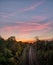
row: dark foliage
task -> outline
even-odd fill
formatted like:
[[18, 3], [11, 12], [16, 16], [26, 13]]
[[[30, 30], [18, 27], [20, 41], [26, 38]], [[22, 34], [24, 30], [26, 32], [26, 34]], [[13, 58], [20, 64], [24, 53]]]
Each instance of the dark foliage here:
[[[38, 40], [38, 38], [36, 42], [33, 42], [33, 44], [29, 44], [28, 42], [26, 43], [20, 42], [22, 41], [17, 42], [14, 36], [12, 36], [6, 40], [4, 40], [1, 36], [0, 39], [0, 65], [25, 65], [22, 63], [25, 63], [21, 61], [23, 61], [23, 56], [22, 58], [23, 54], [23, 50], [24, 52], [27, 47], [26, 54], [29, 53], [29, 49], [31, 46], [34, 50], [34, 52], [35, 52], [37, 57], [35, 58], [39, 60], [37, 60], [37, 65], [53, 65], [53, 40], [51, 41], [43, 41], [45, 40], [41, 41], [43, 40]], [[28, 62], [29, 64], [29, 60], [27, 60]], [[29, 56], [27, 55], [26, 55], [27, 57]], [[35, 63], [34, 62], [34, 64], [35, 64]]]

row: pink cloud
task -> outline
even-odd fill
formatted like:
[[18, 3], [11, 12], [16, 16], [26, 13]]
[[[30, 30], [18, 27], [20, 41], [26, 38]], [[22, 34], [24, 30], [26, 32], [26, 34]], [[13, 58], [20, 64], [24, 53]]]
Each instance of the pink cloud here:
[[32, 10], [36, 9], [36, 8], [42, 4], [43, 4], [43, 1], [36, 3], [30, 6], [19, 10], [19, 12], [22, 12]]
[[5, 19], [9, 17], [6, 15], [1, 16]]
[[16, 14], [14, 11], [13, 13], [5, 14], [7, 15], [2, 15], [2, 18], [6, 19], [10, 17], [11, 16], [15, 16]]
[[25, 31], [23, 32], [31, 31], [29, 32], [34, 31], [38, 31], [43, 30], [50, 27], [47, 26], [49, 25], [42, 24], [44, 25], [33, 25], [35, 26], [31, 25], [32, 26], [28, 25], [30, 26], [25, 25], [25, 28], [23, 25], [22, 28], [20, 26], [19, 31]]
[[35, 23], [35, 24], [23, 22], [21, 24], [20, 22], [18, 26], [18, 22], [17, 25], [11, 26], [6, 26], [0, 29], [1, 31], [5, 30], [3, 31], [10, 32], [16, 32], [14, 31], [21, 33], [26, 33], [24, 34], [29, 33], [35, 31], [43, 31], [47, 29], [48, 31], [51, 27], [50, 28], [50, 23], [43, 24]]
[[49, 18], [51, 16], [32, 16], [31, 18], [37, 21], [37, 22], [42, 21], [43, 21]]
[[[19, 8], [18, 13], [28, 11], [36, 9], [37, 7], [44, 3], [44, 1], [40, 1], [40, 2], [34, 4], [30, 6], [20, 9]], [[11, 16], [15, 16], [17, 12], [17, 11], [11, 13], [9, 14], [1, 16], [4, 18], [7, 18]]]
[[7, 36], [11, 35], [9, 36], [14, 35], [19, 37], [17, 38], [23, 39], [24, 38], [25, 39], [31, 36], [33, 37], [35, 35], [39, 36], [38, 35], [40, 36], [43, 35], [49, 31], [51, 30], [51, 26], [49, 26], [53, 23], [50, 22], [49, 24], [49, 22], [44, 24], [40, 24], [35, 22], [31, 22], [31, 24], [28, 20], [27, 22], [19, 22], [19, 26], [17, 22], [17, 24], [12, 26], [6, 26], [8, 25], [4, 26], [6, 27], [0, 28], [0, 34], [2, 34]]

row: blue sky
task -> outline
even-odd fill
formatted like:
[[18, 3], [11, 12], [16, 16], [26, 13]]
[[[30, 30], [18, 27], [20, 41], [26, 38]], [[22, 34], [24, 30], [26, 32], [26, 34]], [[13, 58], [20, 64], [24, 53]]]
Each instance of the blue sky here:
[[0, 0], [0, 35], [4, 37], [4, 38], [8, 38], [10, 36], [16, 36], [17, 40], [23, 40], [21, 41], [26, 40], [31, 40], [36, 36], [37, 36], [42, 39], [45, 38], [52, 38], [53, 36], [53, 0]]

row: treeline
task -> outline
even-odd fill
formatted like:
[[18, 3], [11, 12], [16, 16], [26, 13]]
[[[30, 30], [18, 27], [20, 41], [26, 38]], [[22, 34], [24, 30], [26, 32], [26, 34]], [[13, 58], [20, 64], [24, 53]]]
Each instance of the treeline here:
[[38, 40], [37, 42], [33, 44], [34, 50], [35, 48], [36, 53], [39, 63], [39, 65], [53, 65], [53, 40], [49, 41], [41, 40], [42, 41]]
[[39, 61], [39, 65], [53, 65], [53, 40], [50, 41], [38, 40], [35, 42], [32, 43], [34, 44], [29, 44], [28, 42], [24, 43], [20, 41], [18, 43], [16, 40], [14, 36], [9, 37], [6, 41], [4, 38], [0, 37], [0, 65], [20, 65], [20, 61], [22, 61], [22, 59], [20, 59], [21, 56], [24, 49], [28, 46], [32, 46], [34, 49], [37, 55], [37, 57]]
[[20, 61], [21, 60], [19, 60], [23, 50], [23, 49], [27, 46], [20, 41], [18, 43], [13, 35], [12, 37], [10, 37], [6, 40], [4, 40], [1, 36], [0, 39], [0, 65], [19, 65]]

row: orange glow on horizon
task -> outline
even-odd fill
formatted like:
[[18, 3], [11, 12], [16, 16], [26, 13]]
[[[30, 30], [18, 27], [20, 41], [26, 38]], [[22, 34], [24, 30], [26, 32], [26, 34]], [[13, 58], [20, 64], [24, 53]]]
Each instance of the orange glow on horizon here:
[[[32, 42], [36, 41], [35, 37], [34, 39], [22, 39], [18, 40], [17, 38], [17, 41], [28, 42]], [[39, 40], [51, 40], [53, 38], [51, 37], [40, 37]]]
[[22, 39], [18, 40], [17, 38], [17, 41], [28, 42], [34, 42], [34, 40], [32, 39]]
[[[31, 38], [27, 39], [26, 38], [22, 39], [24, 38], [20, 39], [15, 36], [15, 37], [17, 41], [28, 42], [32, 42], [36, 41], [36, 38], [33, 38], [29, 39]], [[43, 37], [38, 37], [39, 40], [52, 40], [53, 38], [53, 37], [47, 37], [41, 36]], [[2, 38], [6, 39], [5, 40], [9, 38], [10, 37], [12, 36], [9, 36], [9, 37], [5, 35], [4, 38], [2, 35]]]

